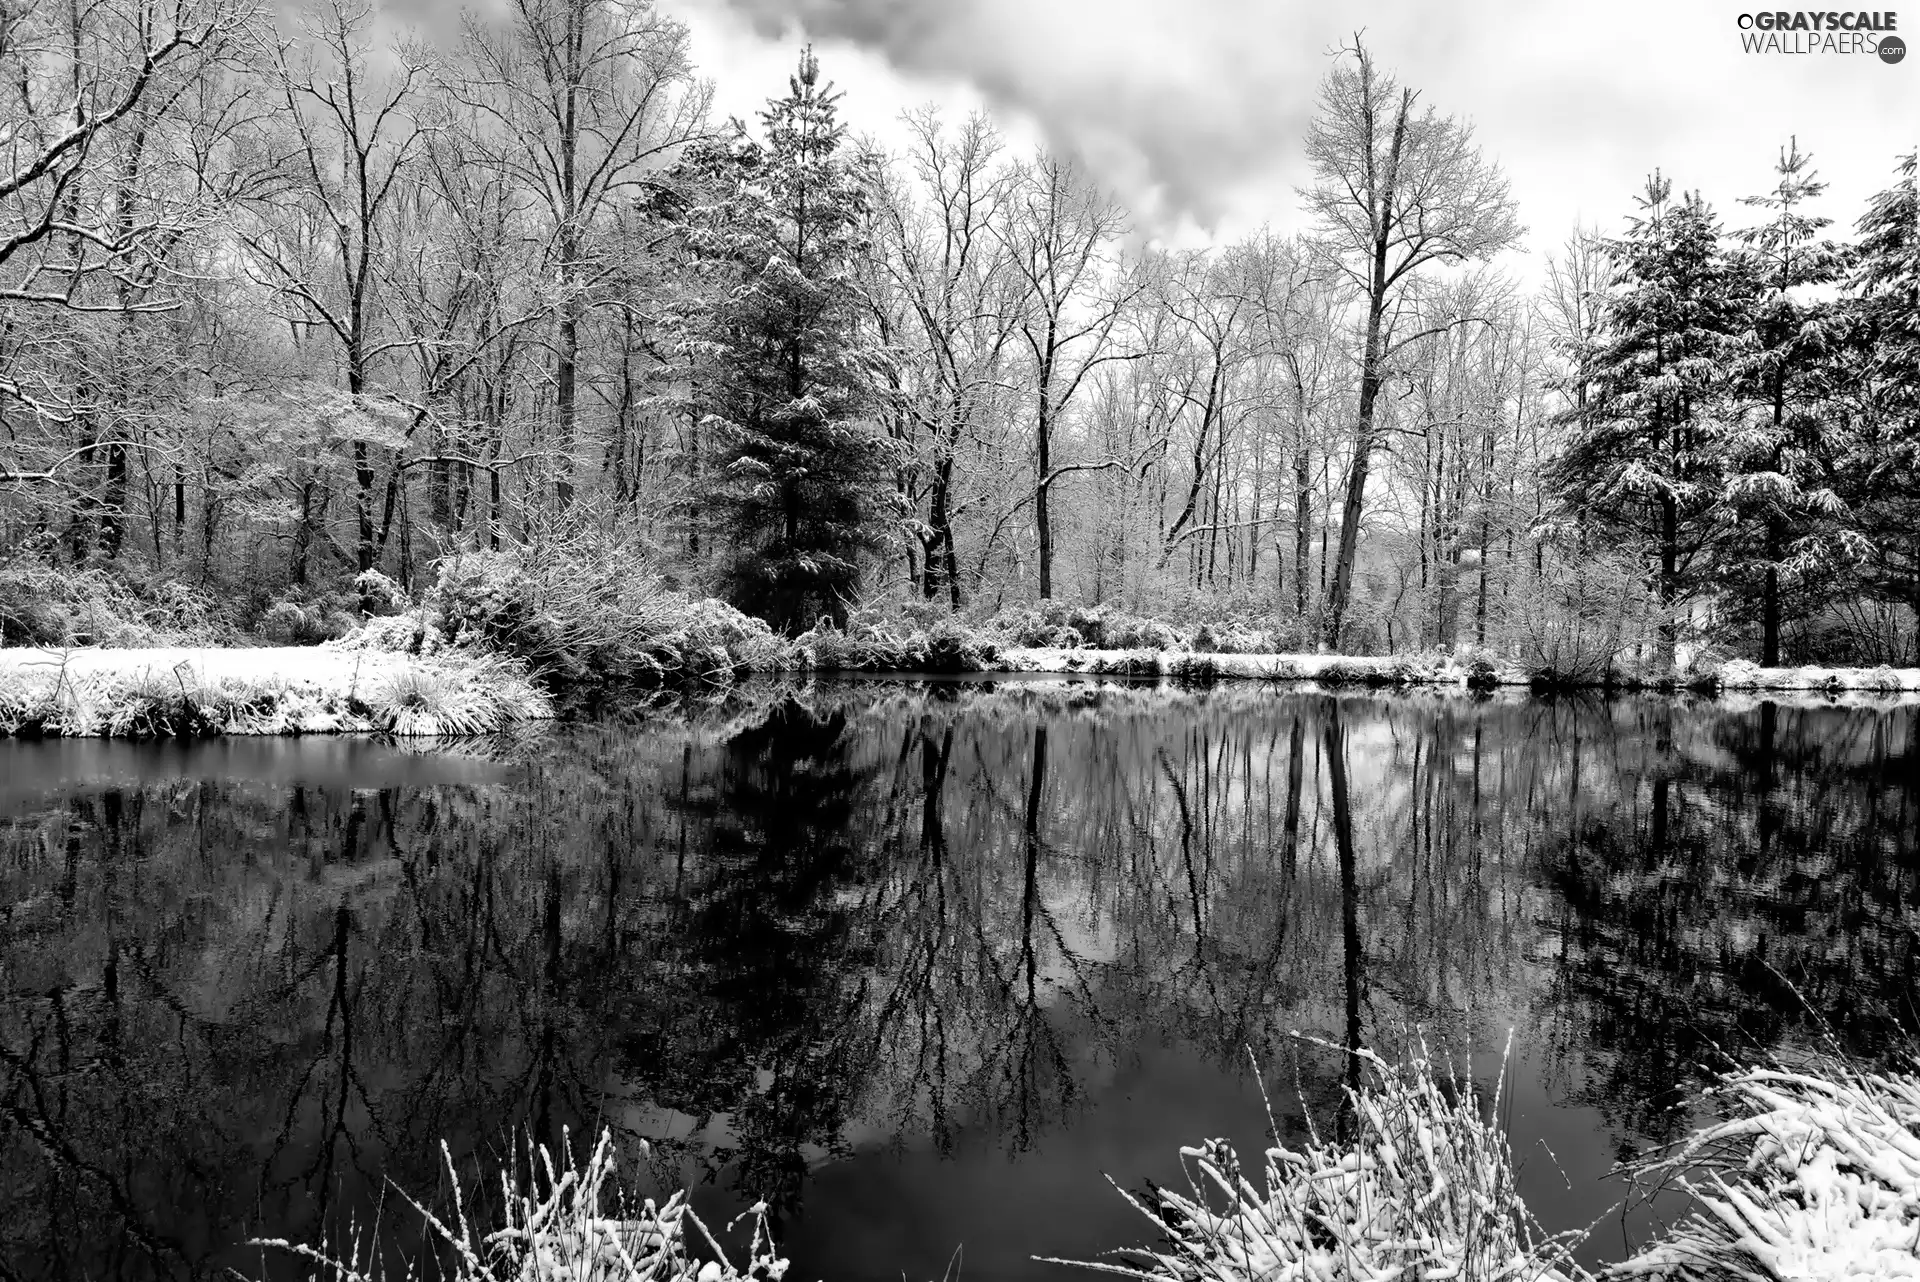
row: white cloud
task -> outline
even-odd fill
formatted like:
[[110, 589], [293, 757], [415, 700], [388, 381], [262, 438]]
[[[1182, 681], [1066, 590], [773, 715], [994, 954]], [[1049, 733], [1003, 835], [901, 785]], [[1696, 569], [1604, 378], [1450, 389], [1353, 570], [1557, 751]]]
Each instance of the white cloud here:
[[1765, 188], [1778, 146], [1795, 133], [1833, 187], [1824, 210], [1844, 226], [1890, 177], [1895, 154], [1912, 148], [1920, 131], [1920, 54], [1890, 67], [1869, 56], [1756, 57], [1740, 48], [1737, 4], [1657, 2], [1546, 6], [1507, 0], [1440, 6], [1416, 0], [1369, 0], [1339, 7], [1246, 0], [664, 0], [694, 28], [694, 57], [735, 111], [779, 92], [801, 38], [814, 39], [857, 127], [877, 129], [900, 109], [932, 97], [959, 106], [978, 101], [1053, 146], [1084, 158], [1162, 235], [1193, 227], [1235, 236], [1267, 220], [1283, 228], [1300, 223], [1293, 188], [1307, 180], [1299, 142], [1331, 47], [1360, 27], [1379, 58], [1439, 110], [1472, 118], [1483, 146], [1508, 169], [1536, 250], [1556, 247], [1578, 218], [1614, 226], [1627, 214], [1646, 174], [1658, 165], [1685, 188], [1700, 187], [1730, 225], [1747, 218], [1735, 199]]

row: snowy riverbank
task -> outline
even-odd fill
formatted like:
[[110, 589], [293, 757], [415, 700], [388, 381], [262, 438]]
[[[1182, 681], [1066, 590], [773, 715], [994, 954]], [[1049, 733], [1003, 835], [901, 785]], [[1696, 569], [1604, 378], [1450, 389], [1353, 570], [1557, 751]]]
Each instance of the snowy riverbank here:
[[[419, 655], [379, 648], [324, 645], [307, 647], [0, 649], [0, 735], [148, 737], [382, 732], [406, 736], [478, 733], [555, 716], [555, 704], [520, 663], [460, 648]], [[997, 649], [961, 669], [970, 675], [1051, 675], [1314, 683], [1334, 687], [1506, 688], [1518, 692], [1537, 683], [1519, 668], [1437, 655], [1364, 656], [1018, 647]], [[1920, 669], [1763, 668], [1735, 661], [1685, 680], [1684, 688], [1733, 700], [1884, 704], [1920, 700]], [[802, 681], [816, 675], [913, 676], [925, 669], [896, 670], [863, 653], [860, 666], [823, 666], [805, 649], [792, 650], [802, 661], [784, 673]], [[724, 664], [705, 685], [724, 685], [747, 670], [724, 674]], [[1620, 681], [1609, 689], [1662, 689], [1657, 683]]]
[[[1113, 675], [1145, 675], [1319, 682], [1325, 684], [1531, 686], [1538, 683], [1534, 675], [1514, 665], [1422, 654], [1395, 656], [1350, 656], [1311, 654], [1215, 654], [1183, 651], [1008, 648], [1000, 651], [996, 668], [1011, 672]], [[1735, 661], [1667, 683], [1700, 690], [1901, 693], [1920, 693], [1920, 668], [1834, 668], [1822, 667], [1764, 668], [1746, 661]], [[1661, 682], [1621, 678], [1611, 682], [1582, 683], [1598, 688], [1661, 688]]]
[[406, 736], [479, 733], [515, 722], [552, 717], [553, 704], [518, 664], [468, 653], [429, 656], [316, 647], [95, 649], [0, 649], [0, 734], [128, 737], [380, 732]]

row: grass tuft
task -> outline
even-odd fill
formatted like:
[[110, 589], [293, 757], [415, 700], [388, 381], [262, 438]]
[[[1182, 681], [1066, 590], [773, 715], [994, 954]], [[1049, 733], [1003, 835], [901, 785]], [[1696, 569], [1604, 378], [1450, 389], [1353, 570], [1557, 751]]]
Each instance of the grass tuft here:
[[1654, 1277], [1693, 1282], [1755, 1282], [1920, 1276], [1920, 1078], [1910, 1073], [1873, 1073], [1828, 1060], [1805, 1071], [1753, 1067], [1726, 1076], [1716, 1090], [1733, 1101], [1735, 1114], [1630, 1167], [1637, 1184], [1675, 1185], [1693, 1196], [1697, 1211], [1627, 1262], [1607, 1270], [1611, 1278]]
[[[504, 1223], [491, 1231], [478, 1232], [467, 1216], [467, 1201], [450, 1152], [441, 1145], [453, 1194], [452, 1213], [443, 1219], [408, 1197], [443, 1259], [433, 1276], [449, 1282], [781, 1282], [789, 1263], [775, 1254], [763, 1203], [752, 1208], [753, 1230], [743, 1266], [735, 1266], [718, 1240], [692, 1210], [683, 1190], [662, 1203], [634, 1199], [620, 1187], [610, 1132], [603, 1130], [591, 1154], [577, 1165], [564, 1140], [558, 1160], [544, 1147], [529, 1147], [528, 1169], [535, 1173], [528, 1187], [518, 1187], [512, 1174], [500, 1175]], [[351, 1234], [347, 1250], [341, 1255], [283, 1239], [256, 1239], [253, 1245], [286, 1251], [313, 1267], [316, 1276], [343, 1282], [399, 1282], [382, 1269], [373, 1235]], [[406, 1280], [422, 1276], [416, 1263], [403, 1276]], [[712, 1257], [702, 1261], [693, 1252], [700, 1247]]]
[[1221, 1139], [1181, 1151], [1187, 1162], [1190, 1196], [1153, 1188], [1141, 1195], [1122, 1193], [1164, 1235], [1161, 1246], [1118, 1252], [1119, 1262], [1057, 1261], [1151, 1282], [1252, 1282], [1256, 1280], [1456, 1279], [1460, 1282], [1557, 1282], [1588, 1276], [1570, 1260], [1581, 1233], [1546, 1235], [1518, 1195], [1506, 1134], [1483, 1111], [1469, 1084], [1439, 1079], [1423, 1046], [1419, 1056], [1400, 1067], [1366, 1050], [1356, 1052], [1372, 1080], [1347, 1094], [1353, 1123], [1346, 1141], [1324, 1136], [1309, 1120], [1310, 1139], [1301, 1152], [1277, 1144], [1267, 1150], [1263, 1188], [1248, 1180], [1232, 1147]]

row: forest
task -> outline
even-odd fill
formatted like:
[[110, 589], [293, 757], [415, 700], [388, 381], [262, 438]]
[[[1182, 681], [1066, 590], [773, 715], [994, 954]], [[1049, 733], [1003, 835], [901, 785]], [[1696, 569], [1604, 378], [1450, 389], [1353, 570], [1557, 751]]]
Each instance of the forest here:
[[266, 10], [239, 0], [30, 1], [0, 9], [0, 644], [317, 642], [428, 598], [453, 619], [517, 612], [667, 633], [721, 601], [783, 633], [1036, 619], [1056, 645], [1098, 642], [1061, 615], [1257, 631], [1269, 650], [1369, 654], [1484, 651], [1566, 672], [1630, 661], [1668, 671], [1706, 655], [1782, 664], [1920, 665], [1920, 256], [1914, 155], [1888, 156], [1883, 188], [1860, 209], [1829, 210], [1815, 158], [1787, 137], [1736, 209], [1714, 210], [1676, 172], [1618, 194], [1618, 229], [1530, 229], [1553, 252], [1523, 271], [1524, 211], [1471, 125], [1379, 63], [1360, 36], [1331, 52], [1302, 148], [1313, 176], [1277, 230], [1197, 250], [1158, 245], [1080, 159], [1015, 147], [989, 117], [910, 111], [891, 150], [849, 131], [828, 71], [809, 48], [755, 121], [719, 120], [686, 28], [641, 0], [516, 0], [428, 40], [357, 0]]

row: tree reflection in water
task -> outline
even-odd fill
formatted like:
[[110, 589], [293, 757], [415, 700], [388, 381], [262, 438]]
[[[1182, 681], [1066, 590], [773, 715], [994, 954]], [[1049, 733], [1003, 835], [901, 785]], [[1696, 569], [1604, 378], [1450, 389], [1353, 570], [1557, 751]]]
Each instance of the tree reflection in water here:
[[[605, 1122], [652, 1143], [653, 1180], [698, 1183], [723, 1204], [764, 1193], [794, 1232], [836, 1211], [822, 1173], [929, 1151], [951, 1172], [986, 1148], [1023, 1170], [1066, 1160], [1063, 1136], [1118, 1126], [1114, 1092], [1142, 1063], [1173, 1064], [1203, 1097], [1177, 1101], [1184, 1119], [1263, 1063], [1278, 1104], [1336, 1110], [1344, 1057], [1299, 1054], [1290, 1029], [1338, 1044], [1392, 1045], [1415, 1022], [1437, 1043], [1485, 1050], [1520, 1029], [1523, 1086], [1621, 1152], [1684, 1121], [1671, 1108], [1724, 1053], [1747, 1054], [1829, 1033], [1848, 1049], [1874, 1055], [1913, 1022], [1920, 720], [1912, 710], [1366, 696], [1263, 689], [867, 683], [767, 692], [639, 724], [562, 730], [482, 760], [364, 770], [250, 762], [235, 752], [8, 744], [0, 806], [0, 1278], [214, 1276], [250, 1233], [316, 1238], [369, 1211], [385, 1179], [433, 1195], [442, 1136], [467, 1172], [513, 1154], [516, 1134], [553, 1141]], [[974, 1237], [1010, 1222], [988, 1192], [956, 1193], [935, 1232]], [[906, 1261], [842, 1259], [823, 1246], [797, 1264], [808, 1276], [897, 1275]], [[1049, 1173], [1091, 1206], [1111, 1197], [1093, 1168]], [[1080, 1250], [1039, 1221], [1017, 1253]], [[1569, 1203], [1583, 1223], [1615, 1193], [1583, 1187]], [[388, 1209], [394, 1251], [415, 1246]]]

